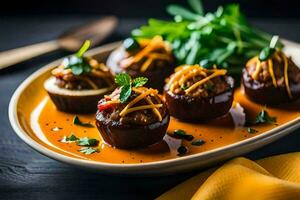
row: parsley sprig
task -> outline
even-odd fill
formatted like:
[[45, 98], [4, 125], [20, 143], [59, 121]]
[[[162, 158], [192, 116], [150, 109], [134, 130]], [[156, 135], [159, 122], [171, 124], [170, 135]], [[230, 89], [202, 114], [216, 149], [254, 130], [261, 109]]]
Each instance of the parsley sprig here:
[[63, 64], [65, 67], [65, 69], [71, 69], [72, 73], [75, 75], [80, 75], [84, 73], [88, 73], [91, 71], [91, 67], [84, 56], [84, 54], [89, 48], [91, 44], [90, 40], [86, 40], [77, 53], [68, 57], [63, 60]]
[[140, 87], [146, 84], [148, 80], [146, 77], [138, 77], [132, 80], [132, 79], [128, 74], [124, 73], [119, 73], [115, 78], [115, 83], [119, 86], [121, 87], [120, 99], [121, 103], [125, 103], [130, 96], [132, 91], [132, 87]]

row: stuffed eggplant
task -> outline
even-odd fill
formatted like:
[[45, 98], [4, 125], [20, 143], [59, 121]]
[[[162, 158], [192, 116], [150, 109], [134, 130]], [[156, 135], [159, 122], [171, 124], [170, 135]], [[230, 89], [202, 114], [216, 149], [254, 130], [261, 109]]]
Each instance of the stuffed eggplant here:
[[141, 87], [147, 82], [147, 78], [136, 78], [132, 80], [127, 74], [120, 74], [116, 76], [116, 82], [120, 87], [116, 89], [113, 93], [105, 97], [99, 101], [98, 108], [96, 115], [96, 124], [104, 141], [112, 146], [123, 149], [141, 148], [149, 146], [162, 140], [167, 130], [170, 118], [166, 106], [159, 95], [157, 90], [151, 88]]
[[164, 42], [161, 36], [155, 36], [153, 39], [149, 40], [144, 39], [140, 41], [138, 41], [132, 38], [129, 38], [124, 41], [122, 46], [116, 50], [112, 52], [107, 61], [107, 64], [112, 70], [116, 75], [122, 72], [128, 73], [131, 77], [135, 78], [140, 76], [147, 77], [149, 81], [146, 86], [161, 90], [162, 90], [164, 83], [164, 79], [170, 75], [174, 69], [174, 58], [173, 58], [170, 46], [167, 42]]
[[104, 94], [110, 93], [114, 88], [114, 79], [108, 68], [103, 64], [92, 58], [83, 56], [84, 52], [89, 48], [89, 42], [88, 40], [76, 54], [66, 58], [59, 66], [52, 70], [52, 76], [44, 82], [44, 87], [58, 110], [73, 113], [92, 113], [96, 111], [99, 98], [102, 98]]
[[263, 49], [259, 55], [254, 57], [247, 62], [245, 67], [243, 70], [242, 82], [245, 93], [250, 99], [258, 103], [272, 105], [296, 100], [300, 98], [300, 69], [295, 64], [292, 59], [288, 57], [279, 49], [272, 48], [268, 47], [270, 48]]
[[164, 95], [170, 115], [181, 120], [186, 121], [207, 120], [219, 117], [227, 113], [231, 107], [233, 99], [234, 79], [226, 75], [227, 71], [222, 69], [207, 69], [197, 65], [184, 65], [175, 69], [175, 73], [170, 77], [164, 89]]

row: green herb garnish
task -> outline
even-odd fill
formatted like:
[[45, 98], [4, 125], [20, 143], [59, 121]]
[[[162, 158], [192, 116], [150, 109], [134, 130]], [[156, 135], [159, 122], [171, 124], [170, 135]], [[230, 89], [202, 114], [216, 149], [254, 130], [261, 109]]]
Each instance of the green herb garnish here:
[[251, 125], [266, 124], [274, 124], [276, 121], [276, 117], [271, 117], [265, 109], [264, 107], [257, 115], [254, 121], [249, 121], [247, 120], [245, 124], [246, 127], [253, 126]]
[[[269, 45], [272, 36], [266, 33], [253, 28], [248, 22], [240, 10], [239, 5], [235, 4], [230, 4], [225, 6], [221, 6], [214, 12], [210, 12], [204, 13], [201, 1], [193, 0], [188, 0], [191, 9], [185, 8], [179, 5], [171, 5], [167, 7], [168, 13], [174, 16], [174, 20], [170, 21], [152, 19], [148, 20], [148, 24], [132, 31], [132, 36], [137, 39], [144, 38], [152, 38], [157, 35], [160, 35], [171, 44], [174, 56], [179, 64], [199, 64], [202, 60], [201, 64], [208, 68], [215, 64], [221, 68], [226, 68], [230, 74], [240, 75], [245, 62], [252, 57], [259, 54], [261, 49]], [[280, 49], [283, 45], [279, 41], [276, 45]]]
[[76, 142], [77, 145], [80, 146], [94, 146], [98, 145], [99, 141], [96, 139], [85, 137], [78, 139]]
[[64, 143], [69, 143], [77, 141], [79, 138], [78, 138], [73, 134], [70, 136], [64, 136], [62, 140], [60, 141]]
[[79, 150], [79, 151], [87, 155], [97, 152], [99, 152], [99, 149], [97, 148], [88, 147], [84, 147], [80, 149]]
[[249, 127], [248, 126], [247, 131], [248, 133], [253, 134], [258, 132], [259, 131], [253, 128]]
[[91, 42], [88, 40], [86, 40], [82, 46], [78, 51], [77, 53], [68, 57], [63, 60], [63, 64], [65, 69], [71, 69], [72, 73], [75, 75], [80, 75], [84, 73], [88, 73], [91, 71], [91, 67], [87, 61], [86, 58], [83, 57], [84, 53], [89, 49], [90, 45]]
[[194, 139], [194, 136], [193, 135], [185, 134], [187, 133], [183, 130], [179, 129], [174, 131], [174, 136], [179, 137], [177, 138], [184, 139], [190, 141]]
[[262, 111], [258, 113], [254, 122], [256, 124], [263, 124], [265, 123], [272, 124], [276, 122], [276, 117], [271, 117], [265, 109], [262, 110]]
[[191, 143], [191, 144], [195, 146], [200, 146], [206, 143], [204, 142], [206, 141], [199, 139], [194, 141]]
[[260, 61], [264, 61], [266, 60], [273, 55], [273, 54], [276, 50], [275, 48], [277, 43], [279, 39], [279, 37], [277, 36], [273, 36], [269, 46], [268, 47], [264, 47], [259, 54], [259, 59]]
[[76, 114], [73, 119], [73, 124], [80, 126], [87, 127], [89, 128], [94, 127], [91, 123], [87, 122], [82, 122]]
[[140, 87], [146, 84], [148, 80], [147, 78], [143, 77], [139, 77], [132, 80], [130, 76], [128, 74], [124, 73], [119, 73], [121, 74], [116, 75], [115, 79], [115, 83], [119, 86], [121, 87], [120, 98], [121, 103], [125, 103], [130, 96], [132, 91], [132, 87]]

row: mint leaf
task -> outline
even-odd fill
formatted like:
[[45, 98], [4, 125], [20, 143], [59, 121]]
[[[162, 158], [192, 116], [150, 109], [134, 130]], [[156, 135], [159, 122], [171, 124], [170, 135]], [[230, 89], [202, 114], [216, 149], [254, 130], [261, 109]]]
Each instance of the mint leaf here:
[[80, 126], [92, 128], [90, 127], [95, 127], [91, 124], [86, 122], [82, 122], [76, 114], [73, 119], [73, 124]]
[[77, 57], [82, 57], [84, 54], [89, 48], [91, 44], [91, 41], [90, 40], [86, 40], [76, 54]]
[[79, 152], [86, 154], [87, 155], [97, 152], [99, 152], [99, 149], [97, 148], [88, 147], [84, 147], [78, 150], [81, 151]]
[[119, 86], [121, 86], [130, 85], [131, 83], [131, 78], [128, 74], [124, 73], [119, 73], [121, 74], [116, 75], [115, 79], [115, 83]]
[[132, 82], [132, 86], [135, 87], [140, 87], [146, 84], [148, 80], [148, 78], [144, 77], [139, 77], [135, 78]]
[[120, 99], [121, 103], [125, 103], [130, 96], [132, 91], [131, 89], [131, 85], [126, 85], [122, 86], [120, 95]]
[[76, 142], [77, 145], [80, 146], [95, 146], [100, 142], [96, 139], [85, 137], [78, 139]]

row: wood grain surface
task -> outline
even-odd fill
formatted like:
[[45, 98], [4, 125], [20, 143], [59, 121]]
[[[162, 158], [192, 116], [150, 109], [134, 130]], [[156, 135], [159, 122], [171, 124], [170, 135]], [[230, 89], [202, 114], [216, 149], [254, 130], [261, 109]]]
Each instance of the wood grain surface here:
[[[0, 72], [0, 199], [44, 199], [42, 200], [54, 199], [152, 199], [168, 189], [179, 183], [197, 172], [160, 177], [140, 177], [136, 178], [111, 176], [84, 171], [75, 168], [50, 159], [34, 151], [20, 140], [15, 134], [10, 126], [7, 113], [9, 100], [15, 89], [25, 78], [44, 64], [67, 54], [67, 52], [58, 51], [17, 65], [13, 67]], [[96, 18], [92, 17], [66, 16], [59, 17], [14, 17], [4, 17], [0, 19], [0, 27], [6, 27], [0, 29], [0, 50], [4, 50], [17, 47], [35, 42], [54, 39], [58, 35], [67, 28], [87, 22]], [[267, 146], [244, 156], [254, 159], [277, 154], [296, 151], [300, 151], [300, 130]], [[279, 20], [281, 21], [268, 20], [260, 21], [255, 19], [254, 23], [263, 29], [267, 31], [281, 35], [291, 40], [300, 41], [300, 20], [293, 21], [289, 20]], [[145, 20], [121, 20], [121, 23], [116, 31], [106, 42], [110, 42], [128, 36], [130, 29], [136, 27]]]

